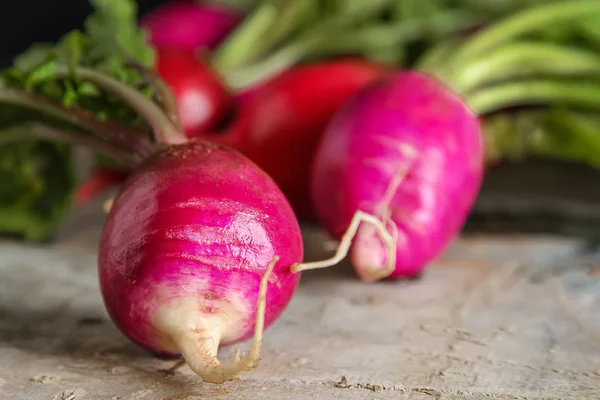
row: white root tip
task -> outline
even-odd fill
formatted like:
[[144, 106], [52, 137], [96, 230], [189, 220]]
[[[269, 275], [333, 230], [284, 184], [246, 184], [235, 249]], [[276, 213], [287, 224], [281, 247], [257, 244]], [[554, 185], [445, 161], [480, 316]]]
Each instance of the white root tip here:
[[385, 223], [375, 216], [359, 210], [354, 215], [338, 246], [336, 253], [331, 258], [321, 261], [306, 263], [296, 263], [291, 266], [291, 272], [296, 273], [303, 271], [330, 267], [336, 265], [348, 255], [352, 242], [358, 231], [360, 224], [364, 222], [372, 224], [376, 229], [387, 250], [387, 260], [385, 268], [375, 267], [369, 268], [359, 274], [362, 281], [369, 282], [377, 281], [387, 277], [395, 270], [396, 258], [396, 241], [387, 229]]
[[279, 257], [274, 256], [261, 279], [256, 307], [256, 314], [254, 334], [250, 350], [245, 355], [240, 355], [240, 346], [238, 345], [232, 359], [227, 363], [221, 363], [217, 357], [217, 353], [220, 340], [220, 333], [215, 331], [203, 330], [201, 334], [190, 332], [185, 332], [175, 337], [174, 340], [181, 353], [191, 369], [207, 383], [222, 383], [233, 380], [242, 372], [249, 371], [257, 367], [260, 360], [260, 350], [263, 339], [266, 303], [266, 296], [269, 278]]

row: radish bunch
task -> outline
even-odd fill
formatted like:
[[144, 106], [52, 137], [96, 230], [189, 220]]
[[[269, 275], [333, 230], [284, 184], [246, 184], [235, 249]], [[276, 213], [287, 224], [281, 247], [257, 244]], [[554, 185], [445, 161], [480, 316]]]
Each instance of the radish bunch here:
[[[488, 26], [469, 13], [453, 12], [374, 29], [361, 19], [386, 7], [387, 1], [374, 1], [344, 11], [339, 19], [327, 19], [308, 33], [301, 31], [301, 18], [311, 15], [310, 3], [285, 2], [285, 9], [273, 11], [273, 2], [263, 2], [251, 15], [205, 3], [174, 3], [155, 10], [139, 23], [147, 29], [157, 57], [151, 68], [137, 67], [149, 88], [125, 84], [105, 71], [63, 62], [77, 57], [58, 58], [33, 70], [30, 76], [15, 71], [10, 77], [26, 76], [19, 90], [10, 87], [10, 78], [0, 89], [0, 100], [52, 116], [18, 126], [31, 137], [56, 138], [88, 146], [120, 162], [123, 171], [98, 174], [75, 195], [80, 204], [109, 182], [120, 181], [121, 185], [111, 206], [101, 236], [98, 265], [102, 296], [113, 322], [131, 341], [160, 355], [183, 356], [190, 367], [207, 382], [221, 383], [257, 366], [263, 331], [282, 314], [295, 292], [302, 271], [333, 266], [348, 256], [360, 279], [366, 282], [419, 275], [452, 241], [461, 230], [475, 202], [483, 179], [489, 147], [481, 122], [489, 113], [531, 105], [544, 106], [555, 103], [600, 107], [600, 97], [569, 80], [555, 81], [530, 78], [535, 73], [570, 78], [581, 73], [598, 73], [600, 62], [588, 53], [543, 45], [522, 37], [540, 27], [600, 13], [600, 2], [589, 0], [566, 3], [555, 2], [526, 10]], [[444, 41], [410, 68], [402, 68], [382, 59], [383, 52], [435, 27], [442, 33], [469, 30], [465, 38]], [[118, 99], [141, 120], [130, 126], [112, 118], [98, 119], [80, 105], [66, 107], [63, 100], [91, 93], [81, 82], [109, 95], [111, 105]], [[329, 259], [305, 263], [299, 218], [317, 222], [339, 241], [337, 252]], [[219, 346], [253, 338], [250, 351], [223, 364], [217, 358]], [[366, 57], [366, 49], [333, 39], [341, 33], [353, 34], [363, 44], [374, 37], [386, 39]], [[292, 36], [300, 41], [271, 54], [268, 47]], [[28, 89], [42, 76], [53, 83], [37, 93]], [[273, 30], [265, 42], [246, 44], [267, 27]], [[299, 63], [327, 50], [332, 58]], [[60, 103], [50, 96], [63, 88], [68, 93]], [[544, 62], [523, 62], [544, 55]], [[103, 102], [95, 97], [87, 106]], [[63, 123], [52, 125], [52, 117]]]
[[[541, 5], [512, 15], [489, 27], [474, 19], [464, 25], [452, 21], [454, 29], [465, 28], [468, 36], [453, 54], [436, 49], [425, 56], [415, 70], [404, 70], [366, 59], [329, 60], [288, 67], [236, 95], [237, 110], [223, 128], [193, 132], [211, 141], [237, 148], [273, 177], [291, 203], [298, 217], [319, 222], [341, 244], [333, 259], [294, 267], [294, 271], [330, 266], [348, 255], [360, 278], [367, 281], [417, 275], [446, 248], [461, 230], [476, 200], [484, 176], [486, 151], [480, 116], [509, 107], [545, 102], [545, 98], [503, 97], [505, 94], [475, 90], [497, 79], [494, 68], [519, 68], [519, 59], [501, 60], [501, 46], [516, 38], [557, 21], [580, 17], [595, 10], [598, 6], [589, 1], [577, 1], [571, 8], [567, 4]], [[239, 59], [223, 59], [222, 54], [231, 54], [232, 45], [245, 30], [242, 26], [217, 53], [215, 68], [240, 64]], [[488, 55], [495, 62], [487, 72], [478, 63], [477, 55]], [[534, 54], [545, 51], [543, 46], [531, 46]], [[440, 20], [456, 18], [441, 15]], [[245, 76], [239, 71], [232, 76]], [[527, 20], [538, 21], [529, 26]]]

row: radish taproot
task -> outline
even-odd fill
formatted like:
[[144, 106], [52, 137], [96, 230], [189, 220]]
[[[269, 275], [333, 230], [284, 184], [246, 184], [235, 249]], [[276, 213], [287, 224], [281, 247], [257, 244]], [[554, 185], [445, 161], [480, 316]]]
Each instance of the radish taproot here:
[[[484, 172], [484, 145], [479, 120], [458, 96], [433, 78], [414, 71], [402, 71], [378, 82], [362, 91], [337, 114], [326, 131], [316, 154], [311, 177], [311, 195], [318, 218], [332, 236], [342, 241], [335, 258], [339, 260], [349, 251], [352, 264], [361, 278], [366, 281], [379, 279], [373, 271], [383, 270], [390, 261], [386, 245], [373, 224], [361, 225], [361, 221], [369, 222], [364, 213], [374, 216], [394, 239], [396, 247], [394, 269], [389, 278], [416, 275], [451, 242], [465, 221], [479, 191]], [[316, 262], [294, 267], [294, 271], [323, 267], [325, 264]]]
[[212, 49], [220, 43], [243, 20], [243, 13], [236, 9], [221, 4], [186, 0], [181, 0], [160, 5], [146, 14], [141, 18], [140, 25], [148, 31], [149, 41], [156, 49], [177, 50], [193, 52], [203, 49]]

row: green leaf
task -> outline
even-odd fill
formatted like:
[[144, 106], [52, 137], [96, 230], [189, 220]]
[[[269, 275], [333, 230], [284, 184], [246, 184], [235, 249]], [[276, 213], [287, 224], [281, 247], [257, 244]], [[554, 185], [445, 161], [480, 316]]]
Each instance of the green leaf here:
[[49, 60], [41, 63], [30, 71], [24, 81], [25, 87], [29, 89], [33, 88], [33, 87], [53, 79], [57, 69], [58, 65], [57, 61], [53, 60]]
[[[35, 43], [27, 51], [15, 58], [12, 67], [2, 72], [0, 76], [0, 87], [30, 91], [58, 101], [68, 107], [78, 106], [92, 112], [99, 119], [108, 118], [127, 126], [137, 128], [142, 135], [150, 132], [138, 114], [120, 100], [87, 81], [80, 80], [75, 74], [66, 78], [56, 79], [55, 74], [59, 66], [71, 68], [83, 67], [107, 73], [124, 83], [135, 87], [151, 98], [155, 96], [149, 84], [145, 82], [141, 74], [131, 63], [152, 68], [155, 61], [154, 49], [146, 42], [146, 33], [137, 26], [137, 7], [134, 0], [89, 0], [95, 10], [85, 21], [83, 30], [74, 30], [66, 34], [56, 43]], [[24, 131], [22, 137], [31, 137], [15, 143], [15, 127], [17, 123], [39, 121], [60, 126], [61, 122], [46, 115], [3, 102], [0, 106], [0, 232], [20, 235], [29, 240], [36, 241], [48, 238], [65, 218], [71, 205], [71, 196], [75, 189], [75, 178], [71, 145], [33, 138]], [[9, 134], [11, 141], [5, 141]]]
[[0, 232], [18, 235], [29, 241], [39, 241], [47, 239], [51, 236], [66, 216], [71, 206], [71, 197], [76, 185], [74, 168], [70, 146], [64, 144], [38, 140], [31, 140], [20, 142], [13, 142], [0, 147], [0, 216]]
[[26, 52], [17, 56], [13, 61], [13, 65], [16, 70], [21, 71], [27, 71], [34, 67], [43, 63], [47, 61], [50, 56], [55, 53], [55, 45], [48, 43], [34, 43]]
[[146, 67], [152, 67], [154, 63], [154, 51], [148, 46], [146, 32], [138, 28], [136, 19], [137, 15], [137, 7], [135, 1], [113, 0], [89, 0], [97, 11], [85, 21], [85, 30], [90, 38], [89, 47], [85, 54], [89, 62], [95, 63], [115, 54], [130, 57]]

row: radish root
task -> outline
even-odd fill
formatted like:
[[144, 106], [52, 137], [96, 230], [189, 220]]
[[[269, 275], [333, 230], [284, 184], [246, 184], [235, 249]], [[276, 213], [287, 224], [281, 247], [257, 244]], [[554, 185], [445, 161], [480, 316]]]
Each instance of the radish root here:
[[387, 249], [388, 254], [385, 268], [374, 268], [370, 269], [363, 274], [362, 279], [366, 281], [375, 281], [386, 278], [395, 270], [396, 256], [396, 243], [393, 237], [386, 228], [386, 225], [378, 218], [373, 215], [360, 211], [356, 211], [348, 227], [341, 240], [336, 252], [333, 257], [321, 261], [305, 263], [296, 263], [291, 266], [291, 272], [296, 273], [303, 271], [330, 267], [337, 264], [346, 257], [350, 249], [353, 240], [356, 235], [361, 223], [370, 223], [376, 228], [381, 239], [384, 243]]
[[279, 257], [275, 255], [261, 279], [256, 307], [256, 316], [253, 340], [250, 350], [245, 355], [240, 355], [240, 345], [238, 345], [234, 354], [228, 363], [219, 362], [217, 355], [220, 339], [220, 333], [214, 330], [206, 329], [202, 331], [199, 345], [199, 339], [197, 334], [186, 332], [175, 339], [178, 348], [191, 369], [207, 383], [222, 383], [233, 380], [239, 373], [252, 370], [257, 367], [260, 360], [260, 349], [263, 341], [266, 301], [266, 296], [269, 278]]

